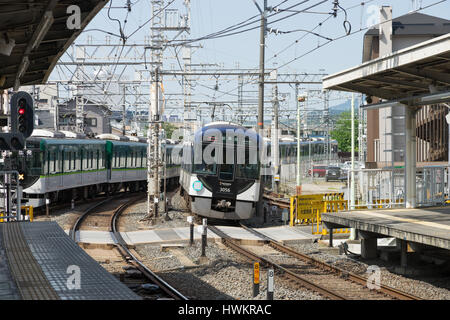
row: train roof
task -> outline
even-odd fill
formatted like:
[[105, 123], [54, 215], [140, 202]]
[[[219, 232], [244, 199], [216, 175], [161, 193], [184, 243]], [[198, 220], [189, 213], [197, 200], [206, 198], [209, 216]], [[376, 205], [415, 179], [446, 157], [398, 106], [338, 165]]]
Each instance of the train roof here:
[[[300, 144], [303, 145], [316, 144], [324, 144], [327, 142], [325, 141], [320, 140], [316, 141], [300, 141]], [[279, 145], [297, 145], [297, 142], [295, 141], [281, 141], [280, 140]], [[330, 140], [330, 143], [337, 143], [337, 141], [335, 140]], [[271, 143], [272, 142], [268, 143], [271, 144]]]
[[145, 143], [129, 141], [124, 141], [106, 140], [99, 140], [106, 143], [111, 144], [114, 146], [132, 146], [143, 147], [147, 147], [147, 144]]
[[92, 139], [64, 139], [44, 138], [40, 138], [42, 143], [49, 145], [54, 145], [58, 144], [63, 145], [71, 145], [75, 144], [84, 145], [102, 145], [106, 144], [106, 142]]
[[221, 134], [226, 135], [228, 131], [232, 130], [234, 131], [238, 130], [242, 130], [245, 134], [247, 136], [254, 138], [259, 142], [262, 137], [255, 131], [253, 129], [247, 128], [238, 124], [222, 121], [224, 122], [213, 122], [204, 126], [200, 129], [195, 132], [195, 136], [194, 140], [196, 141], [201, 140], [203, 135], [209, 130], [213, 131], [217, 130], [221, 132]]

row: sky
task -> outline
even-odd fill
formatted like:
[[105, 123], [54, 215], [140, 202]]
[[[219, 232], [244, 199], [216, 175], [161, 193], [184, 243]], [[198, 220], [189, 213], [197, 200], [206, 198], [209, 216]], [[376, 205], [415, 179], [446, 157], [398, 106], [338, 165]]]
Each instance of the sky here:
[[[354, 66], [361, 63], [362, 55], [362, 39], [368, 27], [378, 22], [377, 6], [392, 5], [394, 18], [408, 13], [414, 8], [432, 6], [419, 12], [443, 18], [450, 19], [450, 0], [434, 5], [441, 0], [397, 0], [393, 1], [369, 0], [340, 0], [339, 4], [347, 11], [339, 10], [335, 18], [329, 14], [333, 8], [333, 0], [268, 0], [268, 7], [283, 9], [292, 7], [291, 11], [273, 11], [269, 13], [268, 27], [282, 31], [268, 33], [266, 39], [266, 69], [271, 70], [277, 68], [280, 73], [288, 73], [302, 72], [331, 74]], [[235, 31], [255, 27], [255, 29], [226, 37], [193, 42], [198, 47], [193, 49], [192, 64], [216, 64], [225, 68], [257, 68], [259, 63], [259, 20], [255, 16], [254, 23]], [[103, 43], [107, 31], [116, 35], [120, 34], [117, 18], [120, 22], [125, 35], [130, 36], [126, 43], [139, 43], [150, 35], [150, 23], [140, 28], [152, 15], [150, 0], [131, 0], [131, 12], [124, 8], [127, 0], [112, 0], [101, 10], [75, 42], [84, 43], [88, 34], [94, 42]], [[191, 0], [191, 31], [187, 38], [195, 39], [237, 24], [259, 14], [253, 0]], [[237, 82], [218, 79], [218, 90], [214, 90], [214, 80], [199, 80], [194, 89], [196, 99], [236, 100], [237, 92]], [[173, 49], [166, 49], [165, 69], [178, 68]], [[179, 15], [185, 11], [184, 0], [165, 0], [164, 5], [169, 4], [167, 9], [179, 9]], [[280, 94], [286, 93], [286, 103], [291, 106], [293, 99], [293, 89], [287, 85], [278, 87]], [[181, 92], [179, 84], [175, 82], [166, 85], [168, 91]], [[256, 95], [257, 85], [250, 85], [244, 88], [252, 98]], [[272, 92], [271, 86], [266, 86], [266, 100]], [[331, 105], [343, 102], [337, 98], [330, 101]], [[119, 37], [111, 36], [111, 41], [120, 42]], [[167, 37], [170, 39], [177, 33], [169, 32]], [[264, 0], [255, 0], [262, 7]], [[316, 34], [304, 32], [304, 30], [313, 30]], [[351, 35], [345, 35], [351, 26]], [[333, 39], [342, 38], [330, 42], [326, 39]], [[88, 31], [96, 29], [104, 31]]]

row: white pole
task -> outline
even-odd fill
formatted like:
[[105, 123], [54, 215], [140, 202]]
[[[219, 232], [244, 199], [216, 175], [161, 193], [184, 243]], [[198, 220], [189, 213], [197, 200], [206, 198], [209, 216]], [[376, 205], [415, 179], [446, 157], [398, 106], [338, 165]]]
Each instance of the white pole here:
[[[353, 210], [355, 205], [355, 176], [354, 172], [355, 166], [354, 168], [355, 152], [355, 122], [354, 97], [354, 93], [352, 93], [351, 108], [351, 170], [350, 193], [350, 210]], [[356, 232], [354, 228], [351, 228], [351, 232], [350, 237], [351, 240], [354, 240], [356, 236]]]
[[299, 99], [300, 98], [296, 97], [297, 101], [297, 162], [296, 183], [296, 192], [298, 196], [301, 192], [301, 177], [300, 158], [301, 152], [300, 135], [301, 123], [300, 110], [300, 106]]

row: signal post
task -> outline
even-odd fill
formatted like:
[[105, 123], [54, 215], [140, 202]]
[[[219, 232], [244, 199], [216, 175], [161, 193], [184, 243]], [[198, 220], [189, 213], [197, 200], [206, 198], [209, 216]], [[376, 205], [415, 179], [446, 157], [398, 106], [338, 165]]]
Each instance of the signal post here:
[[[0, 176], [4, 176], [0, 180], [0, 194], [3, 194], [3, 210], [5, 214], [3, 216], [7, 221], [14, 220], [21, 220], [21, 209], [22, 189], [19, 182], [24, 179], [24, 174], [12, 169], [11, 163], [14, 152], [20, 157], [25, 157], [25, 140], [32, 134], [34, 127], [34, 120], [33, 99], [30, 94], [21, 91], [13, 94], [10, 100], [10, 113], [5, 115], [0, 116], [0, 127], [7, 127], [0, 134], [0, 148], [2, 156], [1, 161], [3, 164], [3, 169], [0, 173]], [[32, 155], [26, 151], [26, 156]], [[8, 128], [8, 121], [10, 125]]]

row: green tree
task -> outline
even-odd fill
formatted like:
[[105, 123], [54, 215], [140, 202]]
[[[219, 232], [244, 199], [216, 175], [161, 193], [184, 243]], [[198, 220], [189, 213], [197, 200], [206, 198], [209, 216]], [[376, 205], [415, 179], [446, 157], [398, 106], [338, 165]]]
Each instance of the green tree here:
[[[351, 152], [351, 112], [342, 112], [337, 119], [335, 127], [330, 133], [331, 138], [336, 140], [338, 144], [338, 149], [343, 152]], [[358, 151], [358, 119], [355, 113], [355, 151]]]
[[175, 129], [177, 129], [178, 128], [174, 125], [168, 122], [163, 122], [162, 125], [162, 129], [164, 129], [166, 138], [169, 139], [172, 137], [172, 134]]

